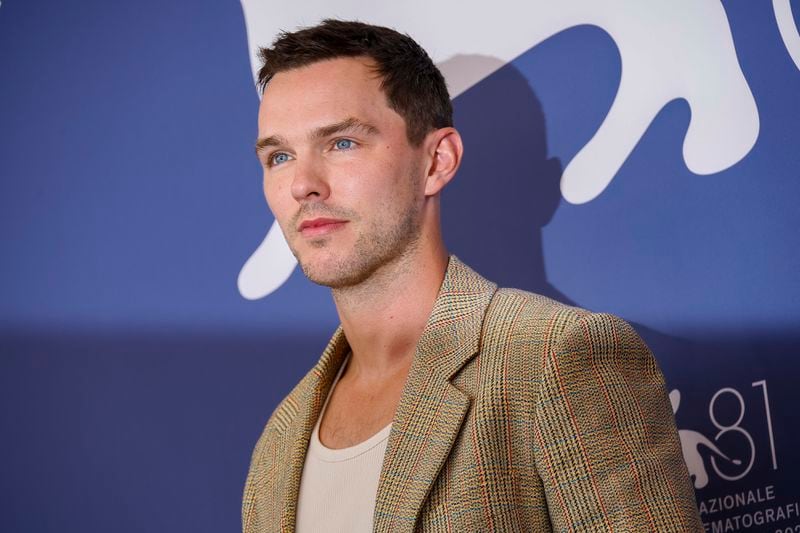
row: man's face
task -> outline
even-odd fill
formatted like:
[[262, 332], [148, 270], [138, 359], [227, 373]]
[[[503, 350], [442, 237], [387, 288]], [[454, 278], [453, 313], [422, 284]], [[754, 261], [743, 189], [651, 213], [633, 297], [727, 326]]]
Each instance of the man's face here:
[[264, 170], [264, 190], [267, 201], [304, 273], [314, 282], [336, 288], [354, 285], [366, 279], [384, 265], [399, 261], [418, 242], [424, 197], [424, 169], [423, 149], [409, 145], [404, 119], [389, 107], [378, 77], [364, 58], [338, 58], [279, 73], [268, 84], [263, 96], [258, 118], [259, 136], [257, 151]]

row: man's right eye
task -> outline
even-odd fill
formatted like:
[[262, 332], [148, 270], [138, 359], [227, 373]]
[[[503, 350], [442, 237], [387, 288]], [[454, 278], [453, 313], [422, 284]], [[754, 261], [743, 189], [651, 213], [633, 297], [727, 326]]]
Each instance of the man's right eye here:
[[290, 160], [290, 156], [283, 152], [279, 152], [272, 154], [269, 158], [269, 166], [274, 166], [282, 164]]

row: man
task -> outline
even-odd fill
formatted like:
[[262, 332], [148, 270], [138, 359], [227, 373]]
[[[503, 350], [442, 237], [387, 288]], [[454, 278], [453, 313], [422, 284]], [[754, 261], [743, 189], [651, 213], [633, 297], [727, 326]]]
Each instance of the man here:
[[458, 170], [463, 144], [452, 124], [452, 111], [444, 80], [425, 52], [410, 38], [388, 29], [353, 22], [327, 21], [318, 26], [283, 35], [262, 56], [258, 154], [264, 168], [264, 193], [302, 270], [312, 281], [331, 287], [341, 324], [318, 363], [275, 410], [256, 446], [244, 493], [243, 526], [246, 533], [265, 531], [693, 531], [701, 528], [661, 372], [644, 344], [626, 323], [608, 315], [597, 315], [521, 291], [499, 289], [446, 252], [440, 229], [440, 193]]

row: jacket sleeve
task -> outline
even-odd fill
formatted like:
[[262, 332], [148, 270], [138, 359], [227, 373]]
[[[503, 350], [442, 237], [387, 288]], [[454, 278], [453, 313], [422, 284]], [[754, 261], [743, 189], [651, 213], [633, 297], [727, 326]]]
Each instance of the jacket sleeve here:
[[535, 460], [544, 484], [551, 521], [554, 531], [703, 531], [692, 487], [684, 461], [662, 374], [651, 352], [629, 324], [612, 315], [586, 314], [568, 326], [545, 353], [542, 364], [543, 374], [535, 409]]

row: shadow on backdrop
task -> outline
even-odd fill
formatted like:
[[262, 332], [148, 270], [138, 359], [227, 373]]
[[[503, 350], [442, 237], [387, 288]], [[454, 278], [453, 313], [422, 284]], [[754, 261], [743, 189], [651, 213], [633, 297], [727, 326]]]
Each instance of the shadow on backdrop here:
[[[523, 75], [511, 64], [507, 64], [490, 76], [458, 97], [454, 102], [456, 126], [462, 134], [465, 147], [464, 161], [457, 177], [448, 187], [442, 198], [442, 223], [444, 236], [450, 251], [487, 278], [502, 286], [519, 288], [545, 295], [568, 304], [573, 303], [548, 282], [543, 258], [542, 229], [552, 218], [561, 201], [560, 184], [562, 169], [560, 161], [547, 155], [546, 125], [541, 103]], [[451, 61], [467, 66], [472, 62], [498, 61], [480, 56], [462, 56]]]

